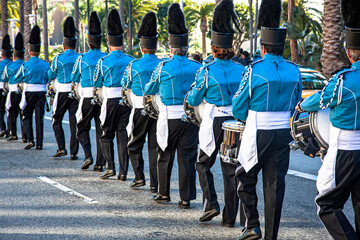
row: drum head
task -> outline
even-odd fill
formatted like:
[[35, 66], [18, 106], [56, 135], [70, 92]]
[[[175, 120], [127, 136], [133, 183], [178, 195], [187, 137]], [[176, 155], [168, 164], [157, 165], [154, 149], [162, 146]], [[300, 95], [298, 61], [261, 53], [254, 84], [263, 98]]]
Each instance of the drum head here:
[[329, 118], [330, 114], [330, 110], [328, 107], [328, 109], [317, 111], [319, 112], [314, 112], [310, 114], [310, 126], [311, 130], [319, 144], [326, 149], [328, 148], [329, 141], [330, 135], [330, 120]]
[[243, 132], [245, 127], [245, 124], [239, 121], [233, 120], [227, 120], [225, 121], [224, 121], [222, 125], [224, 130], [228, 130], [238, 132]]
[[154, 109], [158, 112], [159, 112], [159, 109], [158, 104], [161, 104], [161, 98], [159, 93], [156, 93], [158, 94], [152, 95], [151, 100], [152, 100]]

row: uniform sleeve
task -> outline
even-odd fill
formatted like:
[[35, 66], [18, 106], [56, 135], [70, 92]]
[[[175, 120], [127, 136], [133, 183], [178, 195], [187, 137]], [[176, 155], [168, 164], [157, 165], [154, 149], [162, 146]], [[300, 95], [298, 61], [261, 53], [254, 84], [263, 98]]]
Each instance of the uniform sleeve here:
[[102, 87], [103, 76], [102, 71], [103, 73], [102, 65], [103, 61], [101, 58], [97, 63], [94, 71], [94, 75], [92, 76], [94, 76], [93, 80], [94, 82], [94, 86], [99, 88]]
[[50, 65], [47, 61], [46, 64], [46, 68], [47, 66], [46, 71], [46, 72], [44, 77], [47, 83], [48, 81], [49, 83], [49, 79], [48, 72], [51, 71], [50, 66]]
[[160, 67], [162, 63], [160, 63], [155, 69], [152, 74], [151, 79], [145, 86], [144, 91], [145, 94], [150, 95], [154, 95], [159, 92], [160, 81], [160, 77], [162, 77], [157, 75], [159, 75]]
[[[238, 119], [242, 121], [246, 121], [248, 114], [250, 98], [249, 93], [249, 78], [252, 77], [247, 74], [244, 74], [240, 83], [238, 91], [235, 93], [232, 104], [232, 108], [233, 114], [235, 119]], [[249, 71], [249, 75], [251, 70], [248, 66], [245, 70], [245, 73]]]
[[73, 70], [71, 76], [71, 81], [75, 83], [80, 82], [80, 76], [81, 60], [82, 56], [79, 56], [76, 61], [74, 65]]
[[321, 98], [322, 92], [323, 94], [323, 107], [327, 105], [333, 97], [332, 103], [327, 107], [333, 107], [337, 105], [338, 99], [338, 94], [339, 88], [336, 89], [334, 97], [333, 96], [335, 87], [337, 83], [338, 79], [337, 77], [332, 77], [334, 78], [331, 78], [328, 85], [327, 85], [323, 91], [319, 91], [316, 93], [306, 98], [305, 99], [301, 104], [301, 109], [308, 112], [313, 112], [321, 110], [320, 104]]
[[58, 56], [56, 56], [53, 60], [50, 70], [48, 72], [48, 78], [51, 80], [55, 79], [57, 76], [57, 69], [58, 71], [57, 66]]
[[188, 102], [190, 106], [196, 106], [200, 105], [205, 95], [206, 91], [206, 87], [205, 70], [204, 68], [200, 68], [198, 73], [195, 78], [196, 85], [194, 85], [189, 93], [188, 98]]

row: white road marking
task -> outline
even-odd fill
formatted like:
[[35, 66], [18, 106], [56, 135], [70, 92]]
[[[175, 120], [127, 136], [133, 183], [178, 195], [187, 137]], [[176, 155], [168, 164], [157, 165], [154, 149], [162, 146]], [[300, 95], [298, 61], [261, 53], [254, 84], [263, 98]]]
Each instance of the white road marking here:
[[317, 176], [301, 172], [293, 170], [290, 170], [289, 168], [288, 173], [290, 175], [291, 175], [307, 179], [316, 181], [317, 180]]
[[71, 195], [73, 195], [77, 197], [82, 198], [85, 202], [90, 203], [98, 203], [98, 201], [92, 199], [80, 193], [76, 192], [76, 191], [65, 186], [57, 182], [50, 179], [45, 176], [39, 176], [36, 178], [38, 178], [43, 181]]
[[[52, 121], [52, 117], [45, 116], [44, 118], [48, 120]], [[62, 123], [68, 124], [69, 125], [70, 124], [69, 121], [63, 120], [62, 119]], [[94, 126], [91, 126], [92, 131], [93, 130], [96, 130]]]

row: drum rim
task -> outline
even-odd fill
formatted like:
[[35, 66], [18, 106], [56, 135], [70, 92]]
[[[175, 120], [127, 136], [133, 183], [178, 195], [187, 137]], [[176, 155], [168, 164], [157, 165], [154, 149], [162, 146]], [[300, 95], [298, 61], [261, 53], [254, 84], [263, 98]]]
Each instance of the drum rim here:
[[328, 143], [324, 140], [320, 134], [319, 129], [318, 131], [317, 121], [318, 111], [316, 112], [310, 112], [309, 120], [310, 124], [310, 130], [313, 135], [314, 135], [315, 139], [322, 148], [328, 149], [329, 147]]

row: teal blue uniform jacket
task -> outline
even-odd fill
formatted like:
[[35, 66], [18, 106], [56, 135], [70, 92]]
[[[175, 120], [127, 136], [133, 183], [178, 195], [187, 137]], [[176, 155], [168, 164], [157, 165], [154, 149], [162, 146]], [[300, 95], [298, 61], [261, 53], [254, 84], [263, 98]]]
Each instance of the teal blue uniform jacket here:
[[290, 111], [291, 115], [295, 111], [295, 107], [301, 99], [302, 87], [301, 74], [298, 68], [294, 63], [286, 61], [281, 56], [277, 56], [270, 54], [266, 54], [262, 60], [252, 63], [246, 68], [238, 91], [235, 95], [233, 101], [233, 114], [235, 118], [245, 122], [248, 115], [248, 110], [252, 110], [256, 112], [279, 112]]
[[17, 82], [23, 82], [27, 84], [47, 84], [49, 79], [48, 76], [48, 71], [50, 70], [50, 66], [48, 62], [43, 60], [38, 57], [31, 57], [29, 61], [23, 63], [15, 77]]
[[75, 50], [69, 49], [62, 53], [63, 54], [58, 54], [53, 60], [52, 67], [51, 65], [51, 70], [48, 71], [48, 76], [50, 80], [57, 78], [57, 81], [62, 84], [66, 84], [71, 83], [71, 76], [75, 62], [79, 56], [79, 54], [74, 51]]
[[[12, 63], [12, 60], [10, 59], [3, 59], [0, 63], [0, 76], [2, 76], [5, 68], [8, 64]], [[6, 82], [6, 79], [1, 78], [0, 81], [1, 82]]]
[[17, 84], [18, 82], [16, 78], [15, 77], [18, 71], [24, 62], [24, 60], [19, 59], [15, 61], [10, 63], [6, 66], [4, 72], [3, 70], [2, 79], [5, 82], [7, 82], [8, 80], [9, 84]]
[[[330, 80], [328, 85], [324, 89], [305, 99], [299, 106], [305, 111], [312, 112], [317, 111], [324, 107], [330, 107], [330, 121], [334, 127], [344, 130], [360, 130], [360, 61], [353, 63], [351, 68], [344, 69], [333, 76]], [[323, 97], [322, 106], [320, 106], [320, 102], [322, 93]]]
[[197, 85], [193, 86], [188, 96], [188, 103], [192, 106], [197, 106], [201, 103], [203, 99], [207, 102], [213, 104], [217, 106], [226, 106], [232, 104], [232, 99], [238, 88], [241, 78], [238, 76], [242, 76], [244, 68], [241, 64], [236, 63], [231, 60], [222, 60], [217, 58], [212, 62], [207, 64], [200, 68], [200, 69], [195, 80]]
[[171, 59], [166, 61], [160, 62], [153, 72], [150, 82], [145, 85], [144, 92], [149, 95], [154, 95], [159, 92], [161, 99], [162, 103], [167, 106], [176, 105], [182, 105], [186, 94], [190, 89], [191, 84], [194, 82], [195, 76], [198, 70], [202, 65], [196, 61], [190, 60], [185, 56], [174, 55]]

